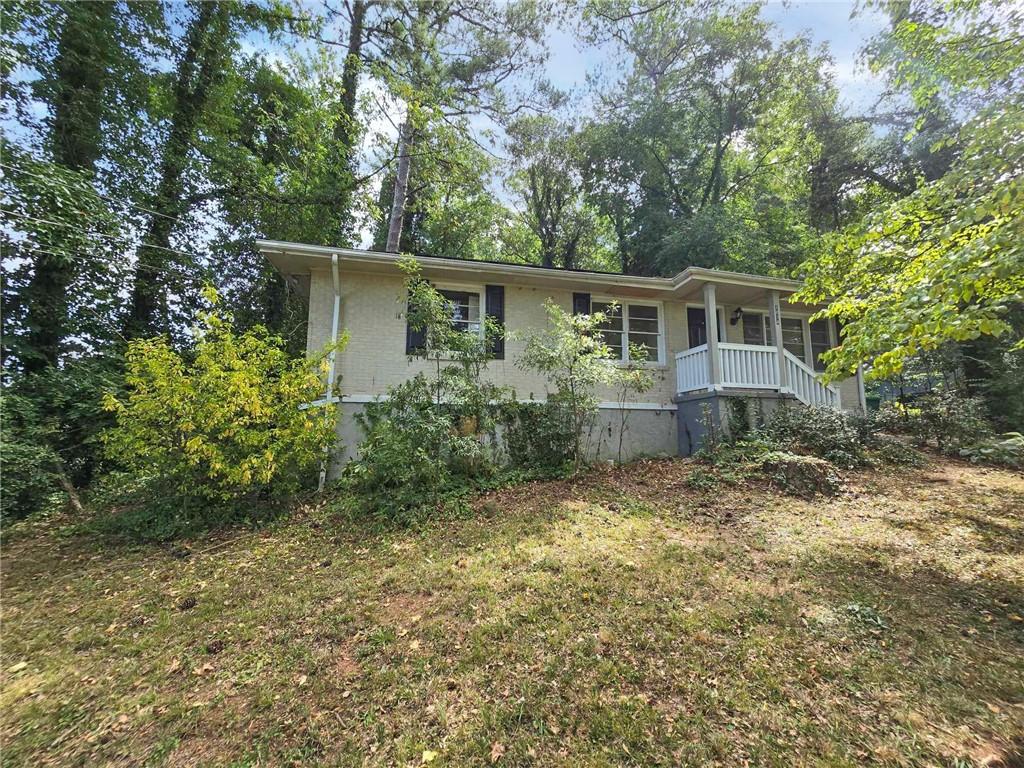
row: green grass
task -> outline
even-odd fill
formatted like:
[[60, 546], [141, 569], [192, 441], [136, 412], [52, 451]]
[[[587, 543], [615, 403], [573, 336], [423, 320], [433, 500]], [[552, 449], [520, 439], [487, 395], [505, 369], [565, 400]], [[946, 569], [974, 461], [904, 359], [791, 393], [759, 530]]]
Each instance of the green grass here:
[[179, 548], [113, 546], [95, 538], [59, 536], [55, 526], [14, 532], [3, 552], [2, 740], [4, 765], [420, 765], [436, 753], [431, 765], [647, 766], [654, 765], [983, 765], [985, 760], [1020, 761], [1024, 742], [1024, 477], [952, 463], [895, 473], [852, 475], [843, 497], [804, 503], [749, 484], [698, 491], [686, 485], [691, 463], [661, 460], [593, 474], [576, 481], [535, 482], [491, 493], [475, 502], [477, 515], [400, 530], [369, 533], [328, 503], [261, 530], [189, 542], [193, 555], [183, 560]]

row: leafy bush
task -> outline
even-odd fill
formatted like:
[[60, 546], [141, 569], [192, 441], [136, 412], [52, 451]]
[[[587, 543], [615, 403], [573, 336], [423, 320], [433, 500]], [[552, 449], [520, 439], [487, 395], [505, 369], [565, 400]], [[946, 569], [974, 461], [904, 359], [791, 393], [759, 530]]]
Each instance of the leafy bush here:
[[599, 385], [623, 385], [626, 390], [633, 391], [645, 386], [646, 377], [633, 378], [635, 369], [620, 368], [613, 363], [611, 350], [600, 330], [608, 318], [604, 313], [570, 314], [549, 299], [545, 304], [549, 327], [531, 333], [527, 338], [526, 347], [518, 363], [521, 368], [543, 374], [552, 385], [560, 407], [564, 409], [571, 420], [571, 460], [577, 472], [587, 461], [586, 435], [595, 422], [598, 404], [595, 388]]
[[909, 415], [909, 432], [923, 444], [931, 444], [944, 453], [956, 453], [962, 449], [980, 442], [992, 436], [993, 430], [985, 415], [984, 406], [980, 399], [963, 396], [952, 389], [930, 394], [919, 399], [915, 411]]
[[376, 517], [403, 520], [439, 505], [452, 490], [470, 485], [474, 479], [489, 477], [495, 473], [493, 450], [477, 431], [481, 422], [466, 424], [477, 415], [470, 416], [456, 403], [437, 403], [435, 386], [421, 374], [388, 390], [387, 398], [369, 404], [358, 418], [366, 437], [360, 448], [360, 458], [346, 466], [344, 480], [359, 496], [364, 511]]
[[810, 454], [826, 460], [839, 467], [852, 468], [868, 465], [865, 441], [865, 427], [857, 420], [836, 410], [828, 408], [798, 406], [777, 408], [767, 419], [764, 432], [766, 437], [791, 451]]
[[926, 463], [926, 458], [921, 452], [899, 439], [878, 434], [874, 434], [871, 441], [870, 457], [875, 461], [884, 464], [915, 467], [922, 466]]
[[[240, 334], [233, 330], [231, 318], [212, 311], [200, 313], [194, 354], [186, 358], [162, 338], [132, 341], [127, 350], [124, 397], [107, 396], [106, 407], [116, 414], [117, 424], [103, 436], [109, 456], [128, 470], [154, 479], [161, 493], [175, 495], [187, 503], [189, 499], [222, 502], [257, 493], [284, 493], [296, 490], [322, 460], [326, 449], [334, 442], [334, 409], [303, 407], [323, 394], [321, 375], [326, 367], [322, 356], [312, 360], [293, 360], [286, 354], [283, 341], [260, 326]], [[215, 305], [217, 297], [211, 290], [206, 297]]]
[[414, 352], [414, 356], [433, 362], [433, 377], [422, 374], [389, 389], [383, 399], [369, 404], [357, 418], [365, 434], [358, 460], [349, 463], [343, 474], [343, 483], [356, 494], [355, 504], [363, 513], [384, 519], [403, 521], [444, 505], [447, 499], [496, 475], [498, 465], [495, 416], [509, 392], [480, 378], [489, 358], [487, 339], [501, 331], [487, 318], [483, 337], [453, 325], [451, 302], [421, 278], [419, 265], [408, 258], [399, 263], [406, 276], [409, 327], [424, 336], [423, 346]]
[[510, 464], [515, 467], [537, 470], [547, 473], [556, 474], [571, 466], [574, 446], [573, 435], [574, 424], [571, 410], [556, 393], [541, 403], [521, 403], [512, 401], [503, 405], [499, 419], [503, 428], [502, 439]]
[[1015, 468], [1024, 468], [1024, 435], [1018, 432], [1010, 432], [999, 436], [990, 437], [982, 440], [975, 444], [961, 449], [960, 454], [976, 463], [989, 463], [1002, 465]]
[[775, 451], [767, 454], [762, 459], [761, 468], [773, 483], [786, 493], [804, 498], [812, 498], [817, 495], [835, 496], [841, 489], [841, 480], [830, 462], [815, 456], [798, 455], [782, 451]]
[[46, 498], [58, 489], [57, 468], [60, 459], [49, 446], [50, 435], [37, 411], [36, 404], [32, 399], [8, 391], [3, 394], [3, 427], [0, 431], [0, 475], [2, 482], [0, 489], [0, 518], [5, 521], [26, 517], [41, 508]]

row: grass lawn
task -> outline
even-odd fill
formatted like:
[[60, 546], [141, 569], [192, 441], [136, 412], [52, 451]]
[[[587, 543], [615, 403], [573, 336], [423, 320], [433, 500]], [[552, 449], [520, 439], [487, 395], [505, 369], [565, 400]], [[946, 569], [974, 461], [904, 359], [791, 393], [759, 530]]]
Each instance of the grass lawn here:
[[372, 535], [323, 505], [266, 529], [189, 542], [190, 557], [177, 548], [133, 547], [67, 537], [41, 526], [9, 532], [3, 555], [2, 735], [4, 765], [537, 765], [578, 766], [667, 765], [1024, 765], [1024, 476], [954, 463], [936, 463], [925, 469], [851, 474], [843, 497], [806, 503], [754, 485], [695, 491], [683, 484], [692, 464], [670, 459], [596, 472], [575, 482], [533, 483], [492, 494], [478, 501], [476, 516]]

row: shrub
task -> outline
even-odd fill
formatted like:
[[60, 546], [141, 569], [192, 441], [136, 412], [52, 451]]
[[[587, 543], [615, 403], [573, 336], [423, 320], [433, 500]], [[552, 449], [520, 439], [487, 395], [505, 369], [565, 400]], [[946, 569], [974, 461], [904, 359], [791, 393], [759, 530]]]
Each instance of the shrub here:
[[792, 451], [814, 455], [843, 468], [854, 468], [868, 464], [862, 425], [851, 417], [833, 409], [803, 406], [777, 408], [767, 420], [764, 432], [768, 438]]
[[915, 467], [922, 466], [926, 463], [926, 458], [921, 452], [899, 439], [876, 434], [872, 439], [871, 444], [870, 457], [874, 460], [884, 464]]
[[604, 313], [570, 314], [549, 299], [545, 304], [549, 324], [547, 328], [533, 332], [527, 338], [526, 348], [518, 363], [521, 368], [542, 374], [552, 384], [560, 404], [566, 411], [571, 422], [571, 458], [575, 470], [579, 470], [587, 460], [587, 447], [585, 437], [595, 422], [598, 404], [595, 388], [599, 385], [614, 385], [629, 374], [615, 365], [611, 359], [611, 350], [600, 331], [607, 318]]
[[818, 494], [829, 496], [835, 495], [840, 491], [841, 483], [833, 465], [826, 460], [813, 456], [806, 456], [777, 451], [766, 454], [761, 462], [762, 469], [772, 482], [785, 492], [804, 498], [812, 498]]
[[503, 427], [502, 440], [511, 465], [519, 468], [537, 470], [549, 474], [557, 474], [572, 464], [574, 443], [573, 438], [573, 420], [571, 410], [556, 393], [541, 403], [521, 403], [512, 401], [503, 405], [499, 419]]
[[51, 432], [43, 425], [34, 401], [19, 394], [5, 392], [3, 396], [3, 427], [0, 431], [0, 476], [2, 480], [0, 491], [0, 519], [6, 521], [25, 517], [40, 509], [48, 497], [58, 490], [58, 474], [59, 458], [50, 447]]
[[955, 453], [962, 449], [980, 442], [992, 436], [992, 426], [985, 416], [984, 405], [980, 399], [963, 396], [952, 389], [923, 396], [917, 403], [918, 408], [909, 417], [909, 431], [921, 444], [932, 444], [942, 452]]
[[447, 498], [494, 476], [497, 470], [496, 415], [509, 392], [480, 378], [489, 358], [487, 339], [501, 331], [487, 318], [484, 337], [458, 328], [453, 323], [450, 301], [422, 279], [416, 260], [406, 259], [399, 263], [406, 275], [407, 319], [411, 329], [423, 334], [424, 344], [412, 354], [433, 364], [432, 378], [422, 374], [389, 389], [383, 398], [369, 405], [357, 418], [365, 434], [358, 459], [345, 468], [342, 482], [355, 492], [358, 510], [383, 519], [404, 521], [441, 506]]
[[[120, 399], [110, 394], [105, 406], [116, 414], [116, 426], [103, 435], [108, 455], [124, 467], [140, 475], [153, 477], [161, 492], [176, 495], [187, 504], [189, 499], [220, 502], [258, 493], [284, 493], [296, 490], [323, 459], [325, 451], [334, 441], [334, 409], [304, 407], [323, 394], [322, 372], [326, 369], [323, 356], [310, 360], [294, 360], [286, 354], [283, 341], [260, 326], [239, 334], [233, 330], [231, 317], [218, 314], [215, 310], [200, 313], [195, 348], [189, 358], [173, 349], [164, 337], [130, 342], [126, 359], [126, 394]], [[206, 296], [215, 306], [216, 294], [211, 291]]]
[[1024, 435], [1018, 432], [1010, 432], [999, 436], [990, 437], [970, 446], [961, 449], [960, 454], [975, 463], [992, 463], [1020, 469], [1024, 467]]
[[382, 518], [405, 520], [440, 504], [450, 492], [472, 484], [474, 479], [488, 477], [495, 473], [493, 450], [476, 430], [482, 425], [477, 421], [471, 430], [459, 429], [468, 413], [458, 403], [438, 402], [433, 384], [421, 374], [388, 390], [387, 398], [369, 404], [358, 418], [366, 437], [360, 448], [360, 458], [346, 466], [344, 479], [359, 496], [363, 511]]

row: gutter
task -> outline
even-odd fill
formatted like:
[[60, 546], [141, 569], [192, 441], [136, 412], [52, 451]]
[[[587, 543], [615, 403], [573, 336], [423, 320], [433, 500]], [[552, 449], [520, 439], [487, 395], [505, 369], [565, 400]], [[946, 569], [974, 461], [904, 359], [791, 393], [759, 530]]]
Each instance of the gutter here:
[[[338, 337], [340, 314], [340, 292], [339, 257], [337, 253], [332, 253], [333, 310], [331, 332], [331, 350], [329, 354], [329, 367], [324, 398], [324, 404], [338, 403], [340, 399], [333, 396], [333, 391], [336, 373], [336, 361], [337, 351], [335, 347]], [[326, 481], [327, 465], [331, 449], [325, 447], [325, 456], [320, 465], [318, 484], [318, 492], [323, 491]]]

